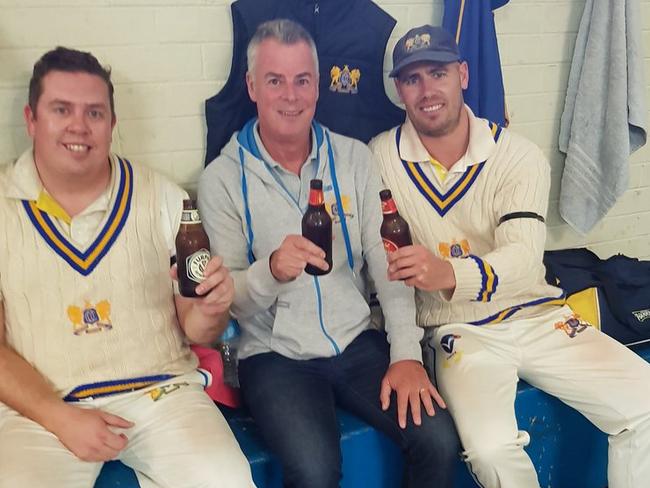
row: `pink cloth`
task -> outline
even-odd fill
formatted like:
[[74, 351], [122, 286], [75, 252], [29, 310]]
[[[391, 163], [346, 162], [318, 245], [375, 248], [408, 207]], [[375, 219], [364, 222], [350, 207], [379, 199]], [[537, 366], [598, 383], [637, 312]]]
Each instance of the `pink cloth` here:
[[210, 372], [212, 377], [212, 384], [205, 388], [206, 393], [215, 401], [224, 405], [235, 408], [240, 406], [239, 390], [226, 385], [223, 381], [223, 366], [220, 352], [214, 349], [195, 345], [190, 346], [199, 359], [199, 367]]

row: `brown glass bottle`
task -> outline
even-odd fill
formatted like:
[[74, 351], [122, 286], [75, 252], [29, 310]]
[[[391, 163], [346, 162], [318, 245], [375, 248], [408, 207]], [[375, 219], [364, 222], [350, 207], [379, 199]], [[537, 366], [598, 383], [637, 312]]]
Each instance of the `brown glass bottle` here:
[[379, 192], [383, 215], [383, 221], [380, 230], [380, 232], [385, 250], [388, 254], [404, 246], [412, 245], [412, 241], [408, 224], [399, 214], [397, 208], [390, 191], [386, 189]]
[[183, 203], [183, 209], [179, 231], [175, 239], [178, 278], [180, 294], [186, 297], [199, 297], [195, 290], [196, 286], [203, 281], [205, 268], [210, 258], [210, 246], [208, 237], [203, 228], [194, 200], [185, 199]]
[[305, 268], [305, 272], [311, 275], [324, 275], [330, 272], [332, 265], [332, 220], [329, 214], [325, 208], [322, 186], [322, 180], [316, 179], [312, 179], [310, 183], [309, 206], [302, 219], [302, 235], [322, 249], [326, 254], [325, 260], [329, 266], [327, 270], [323, 270], [312, 265], [308, 264]]

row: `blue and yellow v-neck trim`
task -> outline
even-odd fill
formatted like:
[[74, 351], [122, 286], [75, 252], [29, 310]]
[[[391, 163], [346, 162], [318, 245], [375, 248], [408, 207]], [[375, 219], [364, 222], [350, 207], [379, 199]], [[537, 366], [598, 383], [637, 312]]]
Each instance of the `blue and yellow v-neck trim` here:
[[108, 218], [98, 235], [88, 248], [83, 252], [74, 245], [58, 230], [48, 214], [38, 208], [35, 201], [26, 200], [22, 201], [25, 210], [33, 225], [47, 244], [53, 250], [75, 270], [84, 276], [89, 275], [107, 254], [121, 232], [129, 216], [133, 190], [133, 168], [128, 160], [116, 157], [118, 174], [118, 187], [116, 196]]
[[[458, 203], [477, 179], [484, 166], [486, 161], [469, 166], [456, 183], [445, 193], [441, 193], [426, 175], [418, 163], [404, 160], [400, 155], [403, 167], [411, 180], [418, 190], [436, 211], [442, 217]], [[496, 123], [490, 123], [490, 127], [494, 140], [497, 141], [502, 129]], [[401, 125], [396, 132], [396, 142], [398, 153], [399, 154], [400, 141], [401, 137]]]

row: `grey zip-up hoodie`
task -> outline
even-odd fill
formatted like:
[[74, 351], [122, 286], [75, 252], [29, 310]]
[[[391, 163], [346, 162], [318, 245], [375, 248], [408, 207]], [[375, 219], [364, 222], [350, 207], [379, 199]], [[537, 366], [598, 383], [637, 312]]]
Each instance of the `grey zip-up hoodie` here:
[[[239, 132], [234, 135], [218, 157], [206, 168], [199, 180], [198, 203], [204, 226], [210, 238], [212, 253], [222, 256], [234, 279], [236, 291], [232, 311], [242, 330], [239, 354], [241, 359], [270, 350], [293, 359], [308, 359], [338, 355], [362, 332], [371, 327], [367, 295], [366, 272], [374, 282], [386, 321], [386, 329], [391, 347], [391, 362], [407, 359], [421, 360], [420, 341], [423, 331], [415, 325], [414, 291], [402, 283], [387, 281], [387, 262], [379, 231], [382, 218], [379, 196], [380, 180], [374, 169], [371, 152], [363, 143], [328, 131], [317, 123], [313, 123], [312, 134], [318, 163], [315, 177], [323, 180], [325, 202], [333, 218], [333, 265], [330, 273], [316, 278], [305, 273], [289, 283], [279, 283], [270, 272], [269, 257], [289, 234], [301, 234], [301, 222], [309, 195], [301, 195], [297, 204], [271, 173], [270, 162], [264, 161], [254, 136], [255, 121], [251, 121]], [[332, 154], [347, 226], [353, 264], [351, 269], [334, 190], [329, 154]]]

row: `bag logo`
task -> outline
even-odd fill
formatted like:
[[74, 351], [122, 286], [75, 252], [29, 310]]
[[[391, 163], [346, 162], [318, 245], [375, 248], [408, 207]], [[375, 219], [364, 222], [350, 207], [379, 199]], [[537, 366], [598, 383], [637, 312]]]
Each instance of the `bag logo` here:
[[632, 311], [632, 313], [639, 322], [643, 322], [649, 319], [650, 319], [650, 309], [646, 309], [644, 310]]
[[357, 68], [350, 70], [348, 65], [344, 65], [343, 69], [335, 65], [330, 69], [331, 83], [329, 89], [334, 92], [354, 94], [358, 93], [358, 85], [361, 75], [361, 71]]

